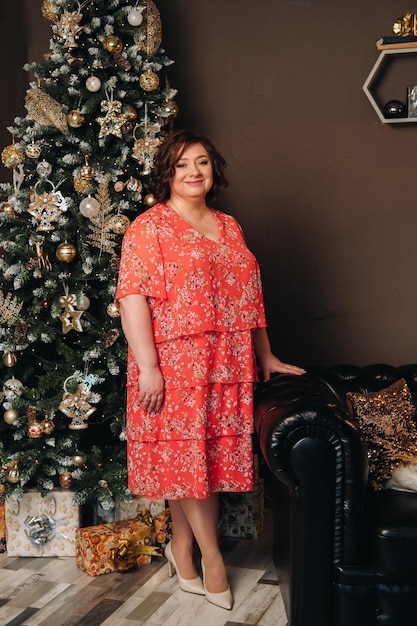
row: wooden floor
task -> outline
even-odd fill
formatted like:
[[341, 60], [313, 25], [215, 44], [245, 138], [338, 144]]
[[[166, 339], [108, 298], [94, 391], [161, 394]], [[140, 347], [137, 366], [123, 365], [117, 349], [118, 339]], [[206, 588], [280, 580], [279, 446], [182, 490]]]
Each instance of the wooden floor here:
[[221, 546], [235, 600], [233, 611], [226, 611], [208, 603], [204, 597], [183, 592], [178, 587], [176, 577], [168, 579], [166, 558], [155, 560], [149, 565], [124, 573], [114, 573], [93, 578], [78, 569], [73, 557], [57, 558], [7, 558], [7, 554], [0, 554], [0, 626], [133, 626], [143, 624], [150, 626], [284, 626], [287, 622], [275, 573], [271, 561], [271, 526], [270, 511], [266, 510], [264, 531], [257, 540], [222, 539]]

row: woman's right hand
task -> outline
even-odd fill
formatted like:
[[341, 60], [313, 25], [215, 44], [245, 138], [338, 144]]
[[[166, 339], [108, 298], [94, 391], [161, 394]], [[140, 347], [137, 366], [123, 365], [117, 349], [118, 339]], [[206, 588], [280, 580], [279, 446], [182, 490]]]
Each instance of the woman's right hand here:
[[164, 399], [164, 380], [161, 371], [159, 367], [153, 367], [147, 368], [142, 367], [140, 371], [138, 379], [139, 395], [139, 403], [149, 411], [156, 412], [162, 408]]

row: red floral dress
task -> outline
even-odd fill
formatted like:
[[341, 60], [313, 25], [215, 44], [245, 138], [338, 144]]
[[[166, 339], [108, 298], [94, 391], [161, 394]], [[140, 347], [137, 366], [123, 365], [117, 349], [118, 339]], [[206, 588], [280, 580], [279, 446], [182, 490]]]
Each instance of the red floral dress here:
[[129, 486], [132, 492], [154, 498], [178, 499], [187, 497], [206, 498], [212, 493], [223, 491], [251, 491], [253, 487], [252, 435], [253, 431], [253, 387], [257, 374], [251, 329], [266, 326], [259, 267], [253, 254], [248, 250], [240, 227], [233, 217], [212, 209], [218, 225], [219, 238], [215, 243], [191, 227], [167, 205], [157, 204], [138, 217], [130, 226], [124, 235], [116, 301], [132, 293], [146, 296], [151, 313], [155, 343], [165, 384], [164, 406], [159, 412], [149, 412], [138, 403], [138, 367], [129, 348], [127, 379], [127, 443]]

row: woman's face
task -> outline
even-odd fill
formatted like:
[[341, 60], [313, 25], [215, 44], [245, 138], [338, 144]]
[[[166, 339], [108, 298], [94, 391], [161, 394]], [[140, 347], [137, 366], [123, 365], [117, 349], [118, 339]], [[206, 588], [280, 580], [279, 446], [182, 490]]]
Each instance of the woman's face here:
[[210, 190], [213, 184], [213, 173], [211, 161], [208, 153], [204, 147], [199, 143], [188, 146], [184, 151], [180, 150], [178, 159], [174, 166], [176, 171], [170, 181], [171, 198], [176, 197], [184, 199], [195, 199], [200, 197], [204, 199], [206, 195]]

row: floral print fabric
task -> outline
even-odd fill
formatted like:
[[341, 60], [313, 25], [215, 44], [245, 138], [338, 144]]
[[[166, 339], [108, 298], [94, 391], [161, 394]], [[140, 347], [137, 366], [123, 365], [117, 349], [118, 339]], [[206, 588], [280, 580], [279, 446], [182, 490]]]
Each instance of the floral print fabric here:
[[253, 488], [251, 438], [253, 427], [253, 384], [257, 377], [251, 329], [266, 326], [259, 269], [256, 259], [246, 246], [240, 227], [231, 216], [213, 210], [219, 230], [219, 239], [213, 242], [184, 222], [168, 205], [158, 204], [137, 218], [125, 233], [116, 299], [137, 293], [146, 296], [151, 313], [154, 335], [160, 366], [165, 382], [165, 401], [160, 412], [149, 412], [140, 406], [138, 400], [138, 368], [129, 349], [127, 380], [128, 397], [127, 423], [129, 486], [133, 492], [172, 499], [186, 497], [204, 498], [217, 491], [249, 491]]

